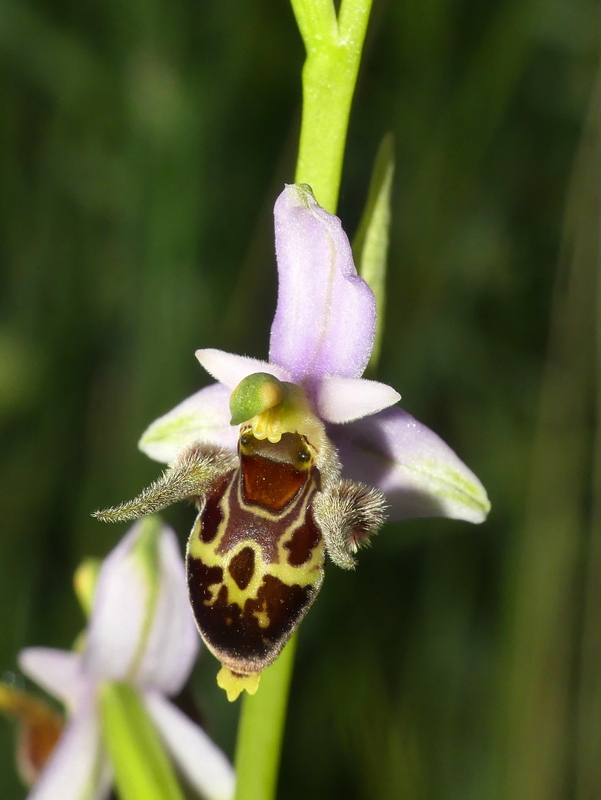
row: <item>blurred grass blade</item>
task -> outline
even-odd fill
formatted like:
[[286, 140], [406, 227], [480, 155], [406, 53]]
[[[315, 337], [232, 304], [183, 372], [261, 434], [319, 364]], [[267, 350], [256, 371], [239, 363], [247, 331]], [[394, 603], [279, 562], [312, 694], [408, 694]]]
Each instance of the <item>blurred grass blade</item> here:
[[377, 311], [377, 325], [373, 351], [370, 361], [369, 368], [374, 370], [379, 358], [384, 321], [387, 261], [391, 213], [390, 204], [392, 185], [394, 173], [394, 140], [391, 133], [387, 133], [382, 140], [376, 158], [369, 189], [367, 202], [353, 243], [353, 254], [359, 273], [368, 283], [375, 295]]
[[593, 402], [594, 366], [594, 320], [597, 288], [599, 189], [595, 136], [588, 125], [574, 168], [567, 205], [562, 257], [556, 281], [547, 360], [543, 376], [538, 426], [535, 440], [525, 528], [517, 544], [510, 575], [514, 590], [511, 612], [513, 626], [509, 677], [507, 761], [505, 799], [552, 800], [563, 798], [572, 772], [574, 699], [572, 689], [580, 615], [582, 571], [582, 537], [588, 526], [586, 511], [590, 490], [590, 419]]
[[0, 54], [25, 75], [55, 98], [67, 104], [72, 104], [89, 95], [91, 88], [104, 81], [106, 73], [105, 67], [85, 38], [76, 34], [70, 27], [55, 25], [41, 13], [37, 11], [38, 5], [3, 0], [0, 4]]
[[596, 259], [596, 274], [595, 367], [596, 411], [592, 483], [592, 513], [584, 590], [584, 614], [582, 626], [581, 662], [578, 686], [579, 691], [577, 714], [577, 789], [576, 796], [578, 800], [597, 800], [601, 795], [601, 679], [601, 435], [601, 250], [599, 246], [599, 227], [594, 224], [593, 219], [598, 222], [601, 216], [601, 135], [600, 122], [601, 100], [601, 75], [595, 87], [587, 134], [590, 157], [582, 168], [588, 170], [591, 195], [591, 225], [590, 229], [591, 247], [597, 246]]
[[138, 694], [131, 685], [123, 683], [107, 683], [100, 689], [100, 704], [104, 738], [115, 773], [115, 781], [121, 800], [184, 800], [184, 796], [179, 786], [172, 767], [154, 726]]

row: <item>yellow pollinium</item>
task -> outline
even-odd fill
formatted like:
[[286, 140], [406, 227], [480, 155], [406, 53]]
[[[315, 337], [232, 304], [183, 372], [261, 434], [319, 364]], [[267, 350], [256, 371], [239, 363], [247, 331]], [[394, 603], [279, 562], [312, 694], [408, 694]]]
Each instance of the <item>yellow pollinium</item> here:
[[292, 383], [280, 381], [272, 375], [265, 373], [256, 373], [243, 379], [230, 396], [231, 424], [243, 424], [259, 440], [267, 439], [273, 443], [278, 443], [284, 433], [297, 433], [304, 436], [317, 450], [324, 435], [324, 425], [315, 414], [308, 396], [302, 387]]
[[279, 442], [283, 433], [290, 432], [290, 421], [285, 419], [280, 404], [274, 408], [271, 408], [253, 417], [248, 421], [254, 437], [260, 440], [267, 439], [273, 443]]
[[217, 675], [217, 685], [226, 692], [228, 701], [232, 702], [236, 700], [241, 693], [245, 690], [251, 695], [255, 694], [258, 688], [260, 679], [260, 674], [256, 673], [244, 675], [235, 674], [228, 668], [223, 666]]

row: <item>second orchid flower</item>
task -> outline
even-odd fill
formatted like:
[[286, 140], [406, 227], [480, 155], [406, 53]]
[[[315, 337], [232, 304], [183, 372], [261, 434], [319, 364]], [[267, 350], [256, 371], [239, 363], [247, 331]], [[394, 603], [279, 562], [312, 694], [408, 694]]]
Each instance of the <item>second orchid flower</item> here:
[[140, 773], [141, 786], [127, 794], [119, 781], [122, 765], [130, 781], [136, 770], [136, 761], [124, 751], [109, 720], [116, 696], [127, 698], [129, 711], [142, 719], [145, 744], [159, 736], [188, 781], [204, 799], [230, 800], [234, 791], [234, 772], [227, 759], [201, 728], [193, 722], [167, 698], [179, 693], [190, 673], [199, 649], [199, 640], [187, 602], [184, 569], [176, 535], [156, 518], [148, 518], [133, 527], [104, 561], [97, 578], [88, 626], [80, 641], [80, 653], [33, 646], [21, 651], [19, 661], [22, 671], [66, 706], [68, 720], [41, 772], [37, 776], [27, 800], [106, 800], [115, 781], [122, 796], [184, 798], [169, 767], [162, 777], [168, 790], [159, 791], [161, 752], [155, 747]]

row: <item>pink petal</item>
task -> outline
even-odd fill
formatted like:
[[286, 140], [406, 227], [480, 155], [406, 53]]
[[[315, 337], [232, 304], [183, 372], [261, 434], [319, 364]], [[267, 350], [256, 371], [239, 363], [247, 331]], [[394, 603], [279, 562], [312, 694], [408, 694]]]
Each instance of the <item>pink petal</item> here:
[[170, 411], [153, 422], [144, 433], [139, 442], [139, 449], [151, 458], [162, 463], [172, 463], [182, 450], [193, 443], [199, 441], [233, 450], [237, 447], [238, 427], [230, 425], [229, 397], [232, 391], [217, 382], [201, 390], [183, 401]]
[[103, 800], [109, 796], [110, 786], [108, 768], [101, 749], [98, 717], [96, 712], [94, 694], [90, 692], [88, 696], [68, 723], [52, 755], [35, 785], [26, 800]]
[[136, 682], [143, 686], [156, 688], [168, 695], [176, 694], [182, 687], [189, 675], [199, 650], [200, 639], [189, 604], [184, 564], [177, 538], [171, 529], [164, 527], [159, 544], [159, 557], [160, 587], [152, 624], [139, 668], [135, 677]]
[[401, 399], [400, 394], [390, 386], [379, 382], [358, 378], [324, 377], [314, 385], [313, 390], [317, 411], [320, 417], [330, 423], [346, 423], [378, 412], [392, 405]]
[[218, 381], [228, 387], [230, 392], [237, 387], [242, 380], [252, 374], [259, 372], [271, 374], [283, 381], [291, 381], [291, 375], [287, 370], [280, 366], [245, 356], [238, 355], [215, 349], [204, 349], [196, 351], [196, 357], [207, 372]]
[[151, 590], [148, 577], [145, 573], [140, 559], [133, 554], [132, 550], [145, 523], [144, 518], [133, 525], [116, 547], [110, 552], [103, 562], [97, 581], [92, 611], [87, 632], [87, 644], [84, 656], [87, 671], [99, 678], [119, 681], [128, 679], [137, 654], [146, 619]]
[[330, 426], [329, 433], [338, 448], [343, 467], [343, 476], [377, 487], [384, 492], [390, 506], [389, 513], [392, 521], [414, 517], [448, 517], [479, 523], [486, 518], [490, 505], [484, 488], [476, 476], [436, 434], [402, 409], [390, 408], [370, 417], [342, 426]]
[[20, 651], [18, 660], [21, 671], [49, 693], [70, 707], [75, 706], [89, 682], [82, 668], [82, 657], [76, 653], [51, 648], [37, 647], [30, 647]]
[[349, 242], [338, 218], [320, 207], [309, 189], [303, 185], [288, 185], [277, 200], [274, 208], [276, 250], [278, 265], [279, 284], [277, 308], [271, 331], [270, 361], [286, 367], [292, 374], [294, 381], [299, 382], [311, 377], [334, 375], [359, 378], [365, 369], [372, 350], [375, 332], [376, 310], [374, 296], [366, 282], [357, 275]]
[[173, 705], [159, 694], [154, 692], [145, 694], [146, 705], [159, 731], [174, 759], [190, 782], [202, 795], [210, 800], [229, 800], [234, 794], [234, 772], [226, 757], [199, 726], [193, 722]]

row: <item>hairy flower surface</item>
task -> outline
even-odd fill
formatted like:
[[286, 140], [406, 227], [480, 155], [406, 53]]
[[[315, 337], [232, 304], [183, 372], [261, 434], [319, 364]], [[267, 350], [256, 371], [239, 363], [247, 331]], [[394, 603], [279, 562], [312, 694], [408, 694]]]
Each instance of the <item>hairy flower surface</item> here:
[[389, 385], [361, 378], [372, 352], [376, 326], [376, 311], [373, 293], [355, 269], [350, 244], [338, 218], [321, 209], [307, 185], [288, 185], [277, 200], [274, 208], [279, 287], [277, 308], [271, 330], [269, 363], [213, 349], [198, 350], [196, 354], [203, 367], [218, 381], [196, 393], [150, 425], [140, 440], [140, 449], [158, 462], [173, 463], [184, 449], [196, 441], [236, 450], [240, 428], [230, 424], [230, 396], [243, 380], [258, 372], [302, 387], [308, 398], [313, 413], [326, 424], [327, 435], [337, 448], [342, 466], [342, 476], [380, 489], [386, 497], [389, 519], [398, 520], [412, 517], [441, 516], [482, 523], [490, 507], [486, 493], [478, 478], [434, 432], [396, 405], [401, 396]]
[[101, 800], [109, 795], [113, 773], [104, 742], [99, 704], [99, 693], [106, 682], [126, 682], [135, 687], [167, 748], [190, 783], [207, 799], [226, 800], [233, 795], [233, 771], [226, 758], [204, 732], [166, 698], [180, 691], [190, 672], [198, 652], [199, 639], [187, 599], [184, 566], [175, 534], [155, 518], [147, 518], [135, 524], [104, 561], [98, 576], [90, 618], [81, 653], [47, 648], [27, 648], [20, 652], [19, 663], [24, 673], [64, 704], [68, 713], [68, 722], [45, 767], [28, 796], [29, 800]]

